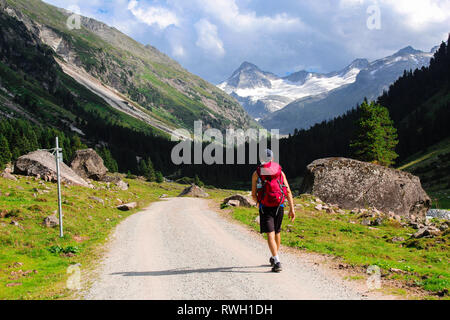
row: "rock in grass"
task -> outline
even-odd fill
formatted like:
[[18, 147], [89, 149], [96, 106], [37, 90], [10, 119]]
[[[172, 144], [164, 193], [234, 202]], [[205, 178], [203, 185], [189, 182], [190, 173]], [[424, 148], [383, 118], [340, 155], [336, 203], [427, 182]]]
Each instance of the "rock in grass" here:
[[2, 176], [5, 180], [6, 179], [14, 181], [17, 181], [17, 178], [13, 175], [11, 174], [11, 170], [10, 168], [6, 168], [1, 174], [1, 178]]
[[91, 149], [86, 149], [82, 150], [76, 150], [75, 157], [71, 164], [72, 170], [76, 172], [79, 176], [85, 179], [92, 179], [98, 181], [102, 181], [106, 174], [108, 170], [105, 166], [102, 158], [97, 154], [95, 150]]
[[122, 211], [127, 211], [137, 208], [137, 204], [136, 202], [133, 202], [129, 203], [117, 206], [117, 210], [118, 209]]
[[129, 186], [128, 183], [127, 183], [122, 180], [118, 181], [117, 183], [115, 183], [116, 185], [119, 189], [124, 191], [128, 190]]
[[251, 198], [241, 195], [237, 194], [235, 195], [234, 195], [225, 199], [224, 199], [223, 203], [232, 206], [240, 206], [250, 208], [250, 207], [254, 207], [256, 204]]
[[230, 200], [226, 202], [227, 205], [235, 207], [239, 207], [240, 206], [240, 202], [237, 200]]
[[[43, 179], [47, 181], [57, 181], [55, 157], [50, 153], [46, 151], [38, 150], [19, 157], [15, 164], [15, 172], [29, 176], [35, 176]], [[61, 162], [60, 164], [61, 182], [70, 185], [74, 185], [87, 187], [91, 187], [84, 179], [79, 176], [69, 167], [65, 164]]]
[[395, 237], [391, 240], [393, 243], [398, 242], [402, 242], [406, 240], [402, 237]]
[[391, 211], [407, 219], [412, 215], [423, 220], [432, 202], [421, 186], [419, 178], [409, 173], [373, 164], [345, 158], [329, 158], [316, 160], [307, 166], [307, 172], [301, 189], [301, 193], [308, 193], [318, 197], [326, 203], [333, 203], [338, 204], [340, 208], [347, 209], [372, 207], [383, 212]]
[[191, 197], [204, 198], [209, 197], [209, 194], [205, 192], [202, 188], [194, 184], [192, 184], [192, 185], [184, 189], [178, 196], [179, 197], [188, 196], [186, 197]]
[[432, 237], [437, 236], [441, 234], [441, 232], [438, 228], [431, 226], [426, 226], [422, 228], [421, 228], [415, 233], [413, 235], [414, 238], [419, 238], [428, 237], [426, 236]]
[[56, 215], [57, 214], [54, 214], [49, 216], [45, 218], [44, 217], [43, 225], [49, 228], [51, 228], [55, 227], [59, 225], [59, 220]]
[[90, 199], [100, 203], [104, 205], [104, 200], [98, 197], [92, 196], [88, 198]]

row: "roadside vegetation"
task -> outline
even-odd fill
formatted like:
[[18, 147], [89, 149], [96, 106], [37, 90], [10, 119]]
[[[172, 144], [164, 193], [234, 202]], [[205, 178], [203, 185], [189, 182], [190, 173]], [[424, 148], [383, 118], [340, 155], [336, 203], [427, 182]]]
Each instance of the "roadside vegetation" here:
[[[130, 186], [126, 192], [113, 187], [109, 188], [108, 184], [94, 182], [95, 189], [62, 186], [64, 238], [59, 238], [59, 227], [49, 228], [43, 225], [44, 218], [53, 214], [57, 208], [56, 183], [36, 181], [32, 178], [18, 176], [18, 182], [0, 178], [0, 300], [7, 299], [59, 299], [70, 298], [73, 293], [65, 287], [69, 276], [66, 272], [68, 267], [79, 263], [83, 274], [97, 265], [107, 238], [118, 223], [130, 215], [140, 210], [152, 202], [158, 200], [161, 195], [175, 196], [183, 189], [182, 185], [170, 183], [151, 183], [138, 179], [125, 179]], [[137, 202], [139, 207], [130, 211], [120, 211], [115, 207], [122, 203]]]
[[[394, 219], [386, 219], [378, 226], [367, 226], [360, 224], [363, 219], [360, 215], [344, 209], [342, 214], [336, 213], [332, 214], [325, 211], [315, 209], [317, 203], [314, 197], [307, 195], [302, 195], [295, 198], [297, 219], [292, 223], [287, 217], [283, 220], [282, 233], [282, 244], [297, 249], [331, 256], [339, 258], [339, 268], [355, 272], [355, 279], [365, 279], [369, 276], [365, 272], [368, 266], [376, 265], [381, 269], [384, 292], [392, 294], [401, 294], [408, 298], [449, 299], [450, 279], [450, 271], [448, 267], [450, 262], [450, 231], [448, 230], [439, 237], [414, 239], [410, 236], [418, 231], [410, 227], [406, 227]], [[258, 212], [256, 208], [231, 207], [222, 205], [222, 212], [255, 230], [259, 233], [259, 225], [256, 219]], [[237, 193], [230, 191], [221, 190], [208, 191], [216, 201], [218, 205], [226, 197]]]

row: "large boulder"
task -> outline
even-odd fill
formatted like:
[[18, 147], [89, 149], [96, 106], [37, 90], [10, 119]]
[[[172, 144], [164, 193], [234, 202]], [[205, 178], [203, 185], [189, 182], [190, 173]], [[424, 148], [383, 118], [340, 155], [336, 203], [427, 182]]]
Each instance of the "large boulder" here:
[[80, 176], [85, 179], [92, 179], [98, 181], [103, 180], [108, 170], [105, 166], [102, 158], [97, 154], [95, 150], [91, 149], [86, 149], [82, 150], [76, 150], [75, 157], [71, 164], [71, 169], [75, 172]]
[[193, 197], [204, 198], [209, 197], [209, 194], [208, 194], [200, 187], [194, 184], [192, 184], [192, 185], [184, 189], [178, 196], [179, 197], [187, 196], [188, 197]]
[[[19, 157], [15, 164], [14, 173], [23, 174], [29, 176], [36, 176], [47, 181], [57, 181], [56, 166], [55, 156], [46, 151], [38, 150]], [[60, 172], [61, 182], [71, 185], [90, 187], [90, 185], [82, 178], [75, 173], [72, 169], [62, 162], [60, 162]]]
[[318, 197], [328, 203], [336, 204], [345, 209], [363, 208], [372, 207], [384, 212], [392, 211], [398, 215], [408, 218], [414, 216], [423, 219], [431, 204], [431, 200], [421, 186], [419, 178], [409, 173], [373, 164], [345, 158], [327, 158], [316, 160], [307, 166], [307, 172], [301, 189], [302, 193], [309, 193]]
[[235, 195], [234, 195], [225, 199], [224, 199], [223, 203], [226, 204], [227, 204], [231, 201], [233, 201], [230, 205], [236, 200], [239, 205], [239, 206], [246, 207], [251, 208], [249, 207], [254, 207], [256, 204], [254, 200], [242, 195], [237, 194]]
[[127, 211], [137, 208], [137, 204], [136, 202], [132, 202], [130, 203], [124, 204], [117, 206], [117, 210], [118, 209], [122, 211]]

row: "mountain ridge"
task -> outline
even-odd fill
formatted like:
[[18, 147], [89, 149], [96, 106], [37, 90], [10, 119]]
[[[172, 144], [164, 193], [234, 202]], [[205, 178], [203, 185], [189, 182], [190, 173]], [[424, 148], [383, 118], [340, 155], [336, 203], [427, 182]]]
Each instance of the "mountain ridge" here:
[[[366, 97], [372, 99], [376, 98], [406, 70], [419, 68], [428, 64], [435, 47], [429, 52], [424, 52], [407, 46], [387, 57], [375, 60], [370, 62], [366, 59], [360, 58], [354, 60], [341, 70], [325, 73], [319, 73], [302, 70], [283, 77], [262, 70], [254, 64], [247, 62], [233, 73], [233, 77], [221, 83], [218, 87], [236, 98], [248, 112], [252, 116], [268, 129], [280, 129], [282, 133], [286, 134], [296, 129], [307, 128], [314, 124], [337, 116], [354, 107]], [[252, 66], [252, 73], [248, 72], [247, 66]], [[327, 105], [334, 105], [333, 109]]]
[[150, 117], [165, 123], [172, 128], [186, 128], [192, 131], [194, 120], [202, 120], [206, 125], [224, 130], [229, 127], [249, 128], [258, 126], [236, 101], [201, 78], [190, 73], [173, 60], [150, 45], [143, 45], [116, 29], [94, 19], [80, 16], [81, 29], [68, 30], [66, 22], [72, 12], [55, 7], [38, 0], [6, 0], [4, 4], [5, 11], [25, 23], [27, 28], [53, 49], [66, 63], [83, 69], [106, 85], [116, 90], [135, 104], [134, 108], [138, 108]]

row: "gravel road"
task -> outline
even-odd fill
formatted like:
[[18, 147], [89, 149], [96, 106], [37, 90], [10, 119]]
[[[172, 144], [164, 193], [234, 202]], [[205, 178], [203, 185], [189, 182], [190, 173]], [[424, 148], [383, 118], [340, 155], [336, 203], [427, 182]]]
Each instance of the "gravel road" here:
[[269, 252], [265, 240], [258, 234], [249, 230], [243, 226], [230, 221], [208, 207], [208, 200], [189, 198], [173, 198], [154, 203], [148, 208], [128, 218], [118, 226], [108, 248], [107, 253], [98, 271], [98, 276], [90, 289], [85, 295], [84, 299], [211, 299], [215, 300], [228, 299], [368, 299], [366, 291], [311, 262], [306, 261], [299, 255], [292, 252], [281, 252], [280, 256], [284, 269], [280, 274], [272, 273], [268, 264]]

